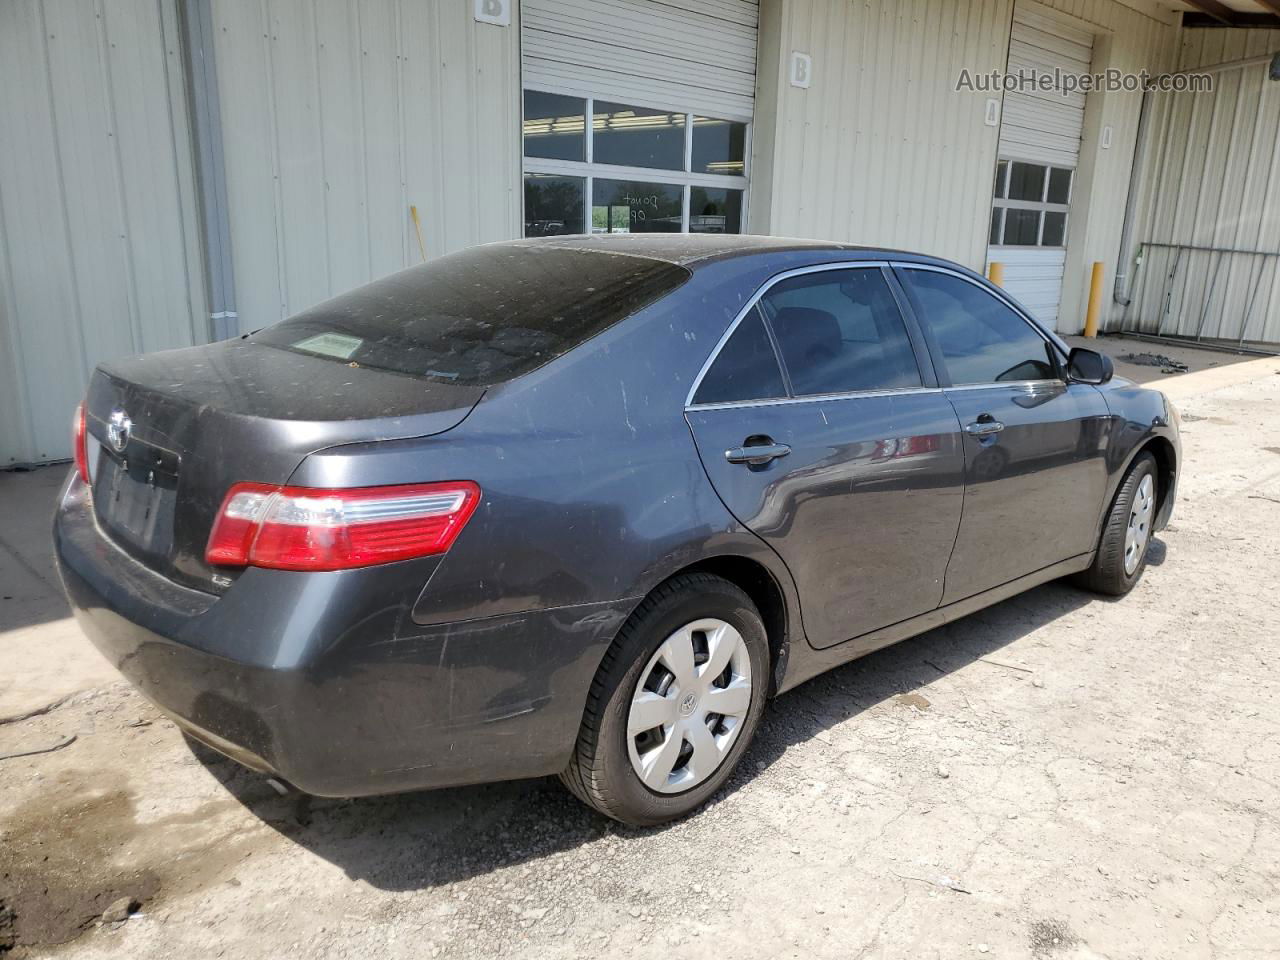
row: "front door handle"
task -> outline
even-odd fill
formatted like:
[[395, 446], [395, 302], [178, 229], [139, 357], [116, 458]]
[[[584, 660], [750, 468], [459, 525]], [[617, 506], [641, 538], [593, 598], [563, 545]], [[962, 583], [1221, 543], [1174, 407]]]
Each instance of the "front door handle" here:
[[724, 452], [726, 460], [731, 463], [743, 463], [751, 465], [764, 465], [775, 459], [787, 456], [791, 451], [790, 445], [779, 443], [769, 443], [728, 449]]
[[988, 417], [980, 417], [977, 421], [967, 424], [965, 430], [970, 436], [980, 437], [998, 433], [1004, 429], [1005, 425], [1001, 422]]

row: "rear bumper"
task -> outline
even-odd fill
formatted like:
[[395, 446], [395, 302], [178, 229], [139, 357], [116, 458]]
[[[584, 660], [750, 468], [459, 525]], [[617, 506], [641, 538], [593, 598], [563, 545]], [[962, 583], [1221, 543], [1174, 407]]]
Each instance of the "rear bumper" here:
[[352, 796], [545, 775], [563, 770], [571, 753], [591, 680], [604, 650], [635, 602], [617, 601], [432, 625], [415, 624], [409, 613], [430, 571], [414, 561], [340, 573], [306, 574], [250, 569], [221, 598], [182, 587], [156, 574], [113, 545], [100, 531], [82, 485], [72, 479], [64, 489], [53, 528], [59, 571], [75, 615], [89, 639], [139, 691], [193, 735], [249, 767], [274, 774], [306, 792], [324, 796]]

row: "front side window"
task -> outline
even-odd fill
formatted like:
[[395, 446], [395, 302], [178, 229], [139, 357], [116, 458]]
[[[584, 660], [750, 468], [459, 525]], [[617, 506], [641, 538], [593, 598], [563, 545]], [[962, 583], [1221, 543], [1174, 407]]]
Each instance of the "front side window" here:
[[570, 233], [663, 232], [740, 233], [744, 227], [748, 124], [739, 120], [711, 117], [679, 110], [526, 89], [523, 120], [525, 237]]
[[787, 396], [778, 360], [758, 309], [754, 307], [737, 327], [728, 341], [722, 348], [699, 386], [694, 399], [695, 404], [722, 403], [781, 398]]
[[1005, 303], [975, 284], [955, 275], [935, 271], [906, 269], [904, 274], [918, 306], [922, 322], [928, 326], [944, 359], [952, 384], [959, 385], [1057, 379], [1059, 375], [1052, 346], [1028, 322]]
[[815, 272], [781, 280], [760, 299], [773, 330], [796, 396], [917, 387], [923, 383], [903, 318], [892, 293], [879, 267]]

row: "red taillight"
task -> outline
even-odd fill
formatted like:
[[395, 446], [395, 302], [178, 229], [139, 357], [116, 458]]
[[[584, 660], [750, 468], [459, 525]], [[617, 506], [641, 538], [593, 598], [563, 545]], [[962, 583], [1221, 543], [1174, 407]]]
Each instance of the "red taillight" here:
[[478, 504], [481, 492], [475, 483], [455, 482], [343, 489], [323, 489], [244, 483], [233, 486], [223, 502], [208, 542], [205, 561], [216, 566], [251, 566], [292, 570], [321, 571], [355, 568], [447, 552]]
[[91, 484], [88, 461], [87, 448], [86, 416], [83, 403], [77, 407], [73, 426], [73, 445], [76, 468], [81, 480], [87, 485]]

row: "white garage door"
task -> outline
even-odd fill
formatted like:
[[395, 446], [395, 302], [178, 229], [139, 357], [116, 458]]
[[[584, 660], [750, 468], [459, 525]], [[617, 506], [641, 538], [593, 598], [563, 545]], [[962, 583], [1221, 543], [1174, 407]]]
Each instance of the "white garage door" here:
[[[1074, 172], [1078, 162], [1086, 95], [1041, 89], [1009, 91], [1004, 102], [987, 260], [1004, 263], [1004, 287], [1044, 323], [1057, 327]], [[1089, 72], [1092, 58], [1092, 34], [1067, 25], [1020, 3], [1016, 6], [1011, 38], [1008, 70], [1012, 74], [1055, 76], [1055, 72], [1078, 74]]]
[[686, 109], [737, 120], [751, 119], [754, 95], [758, 12], [758, 0], [678, 0], [660, 3], [653, 0], [526, 0], [521, 4], [523, 81], [526, 88], [556, 92], [585, 93], [602, 99]]
[[758, 13], [758, 0], [524, 0], [521, 7], [524, 173], [524, 230], [526, 237], [581, 233], [686, 232], [740, 233], [745, 227], [748, 143], [753, 112]]

